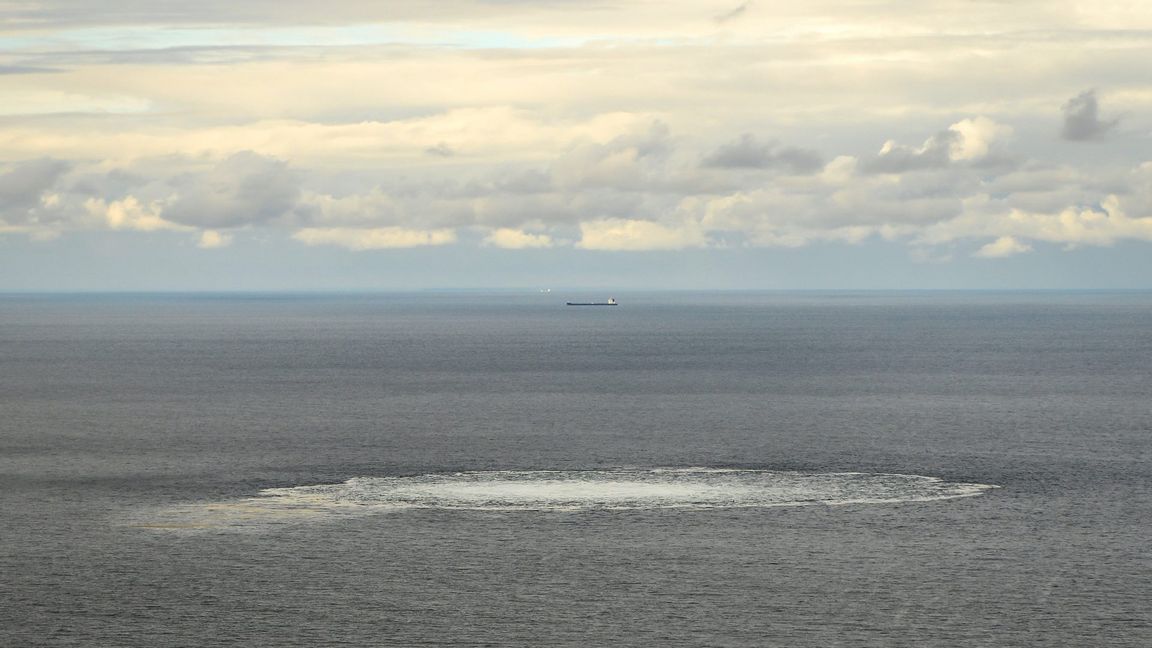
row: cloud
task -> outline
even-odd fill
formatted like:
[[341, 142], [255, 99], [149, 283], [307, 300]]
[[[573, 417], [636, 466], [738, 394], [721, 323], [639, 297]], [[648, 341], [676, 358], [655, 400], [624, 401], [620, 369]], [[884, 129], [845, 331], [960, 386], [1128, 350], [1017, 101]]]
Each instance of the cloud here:
[[639, 190], [650, 186], [652, 178], [661, 172], [667, 155], [672, 149], [670, 130], [666, 124], [656, 121], [643, 130], [622, 134], [605, 143], [582, 142], [571, 147], [551, 164], [551, 177], [559, 187], [570, 190], [602, 187], [623, 190]]
[[[915, 244], [938, 245], [959, 240], [1008, 237], [1018, 242], [1029, 241], [1040, 241], [1063, 245], [1066, 250], [1084, 246], [1109, 246], [1121, 240], [1152, 241], [1152, 216], [1128, 215], [1123, 197], [1110, 195], [1103, 198], [1098, 205], [1084, 207], [1072, 206], [1050, 212], [1039, 212], [1022, 209], [983, 197], [974, 197], [966, 200], [965, 211], [953, 218], [930, 224], [915, 232]], [[1007, 242], [1001, 244], [1006, 251], [1013, 249]], [[998, 251], [995, 246], [988, 251]]]
[[308, 221], [318, 225], [369, 228], [375, 225], [402, 223], [406, 217], [404, 205], [397, 198], [377, 187], [363, 193], [357, 193], [338, 197], [314, 192], [303, 192], [301, 199], [302, 211], [309, 215]]
[[915, 2], [648, 2], [553, 0], [340, 0], [330, 4], [301, 0], [118, 0], [81, 12], [75, 0], [0, 1], [0, 22], [12, 37], [0, 68], [5, 87], [0, 124], [0, 231], [45, 238], [75, 231], [182, 231], [193, 244], [221, 245], [242, 230], [264, 240], [294, 235], [299, 243], [365, 249], [437, 244], [632, 250], [857, 243], [877, 238], [907, 245], [925, 259], [964, 254], [1008, 237], [1020, 245], [1086, 246], [1149, 238], [1152, 195], [1149, 173], [1126, 173], [1149, 159], [1138, 143], [1071, 151], [1040, 129], [1071, 89], [1107, 82], [1104, 117], [1092, 92], [1067, 102], [1065, 127], [1088, 140], [1112, 132], [1122, 111], [1132, 133], [1152, 132], [1152, 94], [1144, 63], [1152, 54], [1152, 10], [1117, 2], [1073, 2], [1075, 11], [1053, 10], [1045, 0], [989, 1], [946, 0], [929, 12], [907, 11]]
[[1007, 223], [1000, 224], [1002, 230], [1017, 232], [1019, 236], [1045, 241], [1064, 244], [1073, 247], [1083, 245], [1108, 246], [1123, 239], [1152, 241], [1152, 217], [1132, 218], [1126, 214], [1118, 197], [1108, 196], [1096, 207], [1068, 207], [1056, 213], [1035, 213], [1015, 209], [1010, 212]]
[[380, 228], [305, 228], [293, 233], [292, 238], [310, 246], [325, 245], [344, 247], [356, 251], [420, 247], [425, 246], [439, 246], [454, 243], [457, 239], [455, 231], [450, 229], [422, 230], [394, 227]]
[[0, 218], [9, 223], [25, 222], [34, 217], [34, 209], [42, 204], [42, 198], [73, 165], [63, 161], [52, 159], [41, 159], [15, 164], [0, 175]]
[[166, 220], [161, 216], [164, 209], [162, 202], [143, 203], [136, 197], [131, 195], [119, 200], [107, 201], [93, 197], [85, 201], [85, 207], [92, 216], [103, 221], [109, 229], [118, 230], [152, 231], [163, 230], [186, 230], [190, 227]]
[[65, 177], [74, 165], [64, 161], [49, 159], [16, 162], [0, 172], [0, 235], [11, 233], [25, 234], [33, 241], [49, 241], [59, 237], [62, 231], [70, 227], [71, 207], [65, 193]]
[[716, 16], [714, 19], [717, 23], [723, 23], [738, 19], [747, 12], [751, 5], [751, 1], [748, 0], [728, 11]]
[[889, 139], [875, 156], [861, 162], [861, 169], [867, 173], [875, 173], [898, 174], [916, 170], [942, 168], [951, 162], [953, 148], [959, 145], [964, 137], [960, 132], [951, 129], [942, 131], [931, 137], [918, 149], [902, 145]]
[[213, 230], [206, 230], [201, 233], [197, 246], [204, 249], [215, 249], [229, 246], [232, 242], [233, 238], [231, 234], [223, 233]]
[[445, 142], [441, 142], [425, 149], [425, 153], [432, 156], [441, 157], [453, 157], [457, 152]]
[[39, 74], [59, 72], [60, 69], [20, 65], [0, 65], [0, 76], [7, 75], [32, 74]]
[[974, 256], [985, 258], [1003, 258], [1032, 251], [1032, 246], [1021, 242], [1011, 236], [1003, 236], [990, 243], [986, 244], [974, 253]]
[[990, 160], [1001, 166], [1005, 160], [994, 160], [991, 155], [995, 142], [1012, 133], [1014, 129], [983, 116], [979, 116], [959, 121], [930, 137], [918, 148], [902, 145], [893, 140], [888, 140], [876, 155], [861, 161], [860, 168], [866, 173], [900, 174], [915, 171], [944, 168], [957, 163], [987, 166]]
[[1098, 114], [1099, 110], [1098, 103], [1094, 90], [1086, 90], [1066, 102], [1062, 107], [1064, 115], [1062, 133], [1063, 139], [1071, 141], [1083, 141], [1100, 139], [1118, 124], [1119, 119], [1101, 120]]
[[978, 160], [989, 155], [995, 142], [1013, 133], [1013, 129], [1009, 126], [1000, 124], [991, 119], [984, 116], [964, 119], [951, 125], [948, 130], [960, 134], [960, 139], [954, 143], [949, 156], [954, 160]]
[[823, 161], [817, 152], [793, 147], [778, 148], [774, 143], [759, 143], [753, 134], [743, 134], [734, 142], [723, 144], [703, 160], [703, 166], [710, 167], [732, 169], [760, 169], [783, 168], [793, 173], [803, 174], [816, 172], [823, 167]]
[[337, 25], [357, 23], [406, 22], [446, 22], [471, 19], [482, 20], [528, 13], [565, 11], [579, 13], [584, 3], [565, 0], [502, 0], [495, 2], [468, 0], [441, 0], [433, 6], [419, 0], [392, 0], [386, 3], [375, 0], [345, 0], [319, 4], [311, 0], [246, 0], [240, 4], [232, 0], [201, 0], [197, 2], [174, 2], [151, 0], [119, 0], [101, 5], [100, 12], [77, 11], [75, 0], [37, 0], [28, 2], [0, 2], [0, 20], [11, 28], [41, 28], [52, 25], [206, 25], [215, 26], [227, 24], [276, 25]]
[[[77, 0], [29, 0], [0, 3], [0, 19], [8, 29], [40, 29], [77, 25], [152, 25], [169, 26], [242, 24], [268, 28], [280, 25], [439, 24], [474, 28], [496, 25], [509, 29], [532, 29], [548, 35], [593, 31], [646, 34], [714, 27], [714, 23], [700, 18], [718, 10], [716, 0], [674, 0], [660, 3], [570, 0], [440, 0], [431, 4], [425, 0], [343, 0], [321, 4], [311, 0], [201, 0], [195, 3], [166, 0], [120, 0], [102, 3], [100, 11], [77, 11]], [[913, 33], [942, 33], [947, 27], [958, 33], [1040, 30], [1046, 35], [1055, 30], [1089, 26], [1099, 29], [1135, 29], [1146, 24], [1141, 7], [1122, 2], [1059, 2], [1054, 11], [1051, 0], [943, 1], [929, 14], [907, 11], [914, 4], [903, 0], [880, 3], [847, 3], [840, 0], [812, 0], [804, 3], [759, 3], [756, 12], [740, 11], [752, 3], [745, 2], [717, 18], [735, 14], [759, 28], [776, 26], [788, 21], [803, 28], [837, 26], [851, 36], [875, 32], [898, 35], [915, 26], [921, 29]]]
[[553, 246], [554, 242], [551, 236], [544, 234], [535, 234], [516, 229], [500, 228], [489, 233], [483, 240], [484, 244], [506, 249], [548, 248]]
[[300, 193], [300, 178], [285, 162], [249, 152], [241, 152], [231, 156], [206, 172], [179, 177], [174, 182], [177, 194], [164, 210], [164, 218], [170, 222], [199, 227], [220, 228], [233, 227], [266, 222], [282, 217], [295, 207]]
[[171, 155], [134, 161], [19, 162], [0, 175], [0, 193], [8, 206], [0, 231], [44, 238], [84, 229], [193, 232], [202, 248], [229, 244], [233, 229], [252, 229], [285, 234], [304, 244], [364, 250], [452, 244], [465, 232], [481, 233], [462, 240], [502, 249], [575, 247], [588, 250], [643, 251], [713, 247], [800, 247], [820, 242], [855, 244], [875, 238], [906, 243], [921, 257], [938, 259], [970, 242], [987, 243], [978, 255], [1004, 254], [1041, 241], [1065, 246], [1108, 245], [1121, 240], [1152, 240], [1152, 162], [1128, 172], [1030, 160], [1017, 165], [988, 165], [986, 160], [1011, 153], [1008, 126], [985, 116], [957, 119], [917, 148], [890, 143], [875, 157], [840, 155], [810, 174], [772, 173], [788, 150], [747, 135], [725, 141], [702, 134], [676, 133], [662, 121], [625, 119], [596, 139], [583, 137], [549, 157], [509, 160], [499, 165], [473, 159], [426, 160], [421, 164], [304, 165], [245, 151], [214, 162], [206, 156]]
[[673, 226], [650, 221], [623, 219], [607, 219], [603, 220], [580, 223], [581, 237], [577, 247], [589, 250], [620, 251], [671, 250], [706, 246], [707, 240], [702, 230], [690, 225]]
[[[138, 120], [112, 123], [102, 119], [99, 128], [44, 128], [33, 122], [0, 122], [0, 150], [7, 156], [42, 157], [46, 155], [68, 159], [106, 159], [128, 164], [151, 157], [178, 156], [219, 160], [241, 153], [339, 168], [374, 163], [422, 165], [453, 161], [466, 151], [470, 160], [507, 162], [517, 160], [554, 158], [557, 154], [584, 146], [603, 144], [626, 133], [637, 141], [652, 125], [652, 118], [642, 114], [610, 112], [584, 118], [560, 119], [504, 105], [444, 110], [401, 118], [334, 123], [278, 118], [231, 124], [189, 122], [175, 129], [138, 127]], [[248, 111], [263, 112], [264, 105], [200, 106], [201, 110], [223, 110], [227, 122]], [[302, 105], [315, 100], [315, 96], [296, 96], [296, 88], [268, 94], [282, 96], [280, 101]], [[54, 107], [76, 104], [71, 96], [53, 96], [44, 99]], [[168, 79], [150, 77], [156, 72], [149, 68], [133, 76], [157, 83], [169, 83]], [[369, 82], [358, 69], [356, 74], [342, 74], [353, 85]], [[245, 75], [231, 81], [243, 85], [259, 83], [263, 80]], [[200, 99], [168, 96], [165, 101], [181, 104]], [[231, 98], [242, 104], [246, 92]], [[396, 100], [383, 95], [379, 100], [385, 103]], [[204, 83], [204, 79], [189, 79], [190, 84]], [[263, 102], [267, 97], [258, 93], [254, 98]], [[291, 67], [285, 67], [282, 74], [292, 74]]]

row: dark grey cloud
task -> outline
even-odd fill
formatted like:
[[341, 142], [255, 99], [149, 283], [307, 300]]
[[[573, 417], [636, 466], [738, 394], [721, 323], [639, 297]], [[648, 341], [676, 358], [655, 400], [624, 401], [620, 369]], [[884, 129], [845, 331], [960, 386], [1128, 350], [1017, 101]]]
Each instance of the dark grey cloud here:
[[[76, 173], [71, 176], [65, 187], [65, 191], [81, 196], [117, 200], [134, 193], [139, 196], [139, 189], [153, 183], [149, 179], [138, 173], [122, 169], [114, 169], [108, 172], [86, 173]], [[155, 188], [161, 193], [148, 198], [163, 198], [168, 194], [168, 188], [161, 182], [155, 182]]]
[[555, 191], [556, 187], [551, 174], [547, 169], [537, 168], [527, 168], [523, 169], [506, 169], [496, 170], [490, 178], [473, 178], [461, 184], [457, 189], [444, 191], [444, 195], [459, 198], [475, 198], [493, 195], [506, 194], [522, 196], [551, 193]]
[[1094, 90], [1087, 90], [1070, 99], [1061, 107], [1064, 114], [1062, 133], [1063, 139], [1073, 141], [1083, 141], [1099, 139], [1118, 124], [1119, 119], [1102, 120], [1099, 115], [1099, 106]]
[[186, 225], [208, 228], [222, 228], [264, 223], [285, 216], [297, 206], [301, 191], [301, 177], [283, 161], [249, 152], [241, 152], [230, 157], [206, 173], [181, 177], [173, 181], [179, 196], [166, 207], [163, 216], [165, 220]]
[[984, 170], [990, 172], [1005, 173], [1021, 167], [1025, 162], [1018, 157], [1001, 153], [990, 153], [968, 163], [971, 168]]
[[752, 4], [749, 0], [734, 8], [715, 17], [714, 20], [719, 23], [723, 23], [738, 19], [746, 13]]
[[813, 173], [823, 168], [824, 163], [820, 155], [814, 151], [793, 147], [777, 147], [775, 143], [759, 143], [753, 134], [743, 134], [740, 138], [733, 142], [722, 145], [703, 160], [703, 165], [707, 167], [735, 169], [759, 169], [782, 168], [797, 174]]
[[11, 75], [34, 74], [55, 73], [61, 71], [59, 68], [29, 65], [0, 65], [0, 75]]
[[39, 206], [43, 195], [54, 187], [62, 176], [69, 171], [72, 165], [63, 161], [51, 159], [42, 159], [21, 163], [0, 175], [0, 218], [9, 224], [22, 223], [28, 220], [30, 211]]
[[886, 173], [890, 174], [927, 169], [941, 168], [949, 165], [952, 146], [964, 139], [962, 134], [953, 130], [944, 130], [931, 137], [922, 148], [918, 149], [906, 146], [893, 144], [888, 146], [876, 156], [861, 161], [860, 168], [864, 173]]
[[456, 151], [443, 141], [433, 146], [429, 147], [425, 149], [425, 154], [437, 157], [451, 157], [455, 155]]
[[554, 187], [551, 175], [546, 170], [534, 169], [530, 169], [512, 174], [500, 180], [497, 186], [504, 192], [516, 194], [537, 194], [552, 191]]

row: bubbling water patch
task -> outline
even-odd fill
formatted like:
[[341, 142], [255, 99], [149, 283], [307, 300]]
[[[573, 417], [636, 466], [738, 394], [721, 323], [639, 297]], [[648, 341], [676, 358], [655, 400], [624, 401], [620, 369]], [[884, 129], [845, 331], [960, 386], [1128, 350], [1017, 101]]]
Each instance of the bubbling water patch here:
[[183, 505], [149, 512], [136, 526], [160, 529], [241, 528], [335, 516], [418, 509], [482, 511], [547, 511], [759, 508], [820, 505], [883, 504], [943, 500], [980, 495], [996, 485], [950, 482], [930, 476], [872, 473], [814, 473], [704, 468], [660, 468], [566, 471], [493, 471], [432, 474], [401, 477], [356, 477], [342, 483], [266, 489], [254, 497], [230, 501]]

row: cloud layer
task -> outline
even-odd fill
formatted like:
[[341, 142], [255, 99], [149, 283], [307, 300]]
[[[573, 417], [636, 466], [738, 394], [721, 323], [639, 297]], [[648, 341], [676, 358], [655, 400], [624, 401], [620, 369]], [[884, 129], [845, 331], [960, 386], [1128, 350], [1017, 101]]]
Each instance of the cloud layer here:
[[12, 37], [0, 51], [6, 102], [0, 113], [0, 236], [49, 241], [80, 231], [175, 232], [206, 252], [255, 236], [364, 252], [411, 247], [477, 246], [507, 251], [569, 248], [613, 253], [899, 241], [916, 258], [1004, 258], [1051, 244], [1067, 249], [1152, 239], [1151, 84], [1141, 70], [1152, 51], [1152, 12], [1113, 2], [942, 2], [932, 15], [908, 10], [912, 2], [844, 3], [821, 0], [791, 7], [778, 3], [634, 2], [332, 2], [109, 2], [102, 12], [78, 11], [74, 2], [41, 0], [0, 5], [0, 29]]

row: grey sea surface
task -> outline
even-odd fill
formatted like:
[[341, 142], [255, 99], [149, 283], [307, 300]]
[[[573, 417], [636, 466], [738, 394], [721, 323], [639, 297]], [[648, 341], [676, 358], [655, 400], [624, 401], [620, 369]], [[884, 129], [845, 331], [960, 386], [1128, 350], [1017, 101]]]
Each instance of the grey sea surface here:
[[1152, 293], [814, 293], [628, 293], [612, 308], [565, 308], [564, 300], [603, 299], [600, 294], [436, 293], [361, 295], [3, 295], [0, 304], [0, 646], [916, 646], [1151, 646], [1152, 631]]

